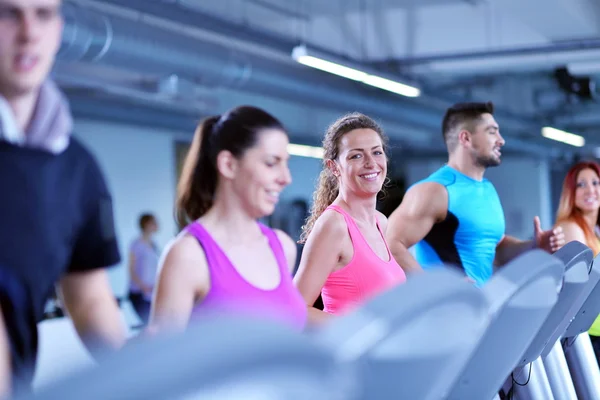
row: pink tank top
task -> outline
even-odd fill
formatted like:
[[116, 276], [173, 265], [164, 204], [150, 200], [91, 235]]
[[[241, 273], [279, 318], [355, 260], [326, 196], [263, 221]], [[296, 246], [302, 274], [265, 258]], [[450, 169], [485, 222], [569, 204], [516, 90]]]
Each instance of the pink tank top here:
[[210, 291], [201, 302], [194, 307], [191, 317], [197, 317], [204, 314], [221, 313], [234, 314], [260, 318], [266, 318], [284, 323], [298, 330], [302, 330], [306, 324], [307, 316], [307, 307], [302, 297], [294, 285], [289, 270], [283, 248], [275, 232], [269, 228], [259, 223], [262, 233], [266, 236], [277, 261], [281, 278], [280, 283], [276, 288], [269, 290], [260, 289], [251, 284], [242, 277], [232, 264], [228, 257], [200, 223], [194, 222], [186, 227], [187, 232], [196, 238], [204, 250], [210, 276]]
[[382, 260], [371, 248], [360, 231], [353, 218], [344, 210], [338, 206], [332, 205], [326, 210], [333, 210], [343, 215], [345, 219], [353, 246], [354, 252], [352, 259], [346, 266], [330, 274], [327, 279], [322, 289], [322, 298], [325, 311], [332, 314], [340, 315], [352, 310], [378, 294], [394, 286], [406, 282], [406, 275], [402, 269], [395, 260], [388, 247], [378, 222], [377, 227], [385, 243], [388, 255], [388, 261]]

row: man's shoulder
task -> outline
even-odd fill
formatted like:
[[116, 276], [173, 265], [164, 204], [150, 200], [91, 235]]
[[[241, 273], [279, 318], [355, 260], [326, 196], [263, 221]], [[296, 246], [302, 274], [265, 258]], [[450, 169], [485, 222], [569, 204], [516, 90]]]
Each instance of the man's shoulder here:
[[76, 137], [71, 137], [71, 139], [68, 147], [65, 151], [71, 168], [77, 168], [82, 175], [83, 182], [81, 183], [85, 186], [98, 186], [98, 182], [101, 182], [101, 186], [104, 186], [104, 176], [100, 166], [96, 158], [90, 150]]
[[427, 197], [433, 197], [442, 196], [447, 192], [447, 188], [453, 184], [456, 180], [455, 174], [445, 166], [441, 167], [426, 177], [412, 184], [408, 189], [412, 194]]
[[413, 186], [431, 183], [436, 183], [442, 186], [449, 186], [453, 184], [456, 180], [456, 175], [452, 169], [444, 165], [435, 171], [425, 178], [418, 181]]

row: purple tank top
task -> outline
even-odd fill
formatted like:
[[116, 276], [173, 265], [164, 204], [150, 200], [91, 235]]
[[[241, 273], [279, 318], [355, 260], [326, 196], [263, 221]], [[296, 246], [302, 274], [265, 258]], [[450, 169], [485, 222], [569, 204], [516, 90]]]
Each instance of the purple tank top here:
[[281, 278], [278, 286], [274, 289], [266, 290], [255, 287], [243, 278], [235, 268], [227, 256], [202, 225], [198, 221], [186, 226], [186, 231], [197, 239], [204, 251], [208, 266], [211, 281], [209, 292], [201, 302], [195, 306], [192, 312], [192, 318], [208, 313], [226, 313], [265, 318], [285, 323], [300, 331], [304, 328], [307, 318], [307, 307], [302, 297], [294, 285], [289, 270], [283, 248], [275, 232], [269, 228], [259, 223], [261, 231], [267, 238], [278, 264]]

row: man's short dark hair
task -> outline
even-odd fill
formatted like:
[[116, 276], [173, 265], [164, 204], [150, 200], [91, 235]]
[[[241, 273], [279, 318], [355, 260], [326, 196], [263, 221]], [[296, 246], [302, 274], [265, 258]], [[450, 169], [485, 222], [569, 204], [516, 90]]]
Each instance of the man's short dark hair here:
[[155, 221], [155, 218], [153, 214], [147, 213], [145, 213], [141, 215], [139, 219], [139, 225], [140, 229], [144, 230], [146, 226], [150, 223]]
[[442, 131], [445, 142], [449, 150], [453, 149], [457, 143], [457, 139], [456, 135], [452, 135], [458, 128], [468, 123], [467, 129], [473, 129], [473, 123], [478, 121], [482, 114], [488, 113], [493, 115], [494, 111], [494, 106], [492, 102], [481, 103], [472, 102], [468, 103], [458, 103], [449, 108], [446, 112], [442, 124]]

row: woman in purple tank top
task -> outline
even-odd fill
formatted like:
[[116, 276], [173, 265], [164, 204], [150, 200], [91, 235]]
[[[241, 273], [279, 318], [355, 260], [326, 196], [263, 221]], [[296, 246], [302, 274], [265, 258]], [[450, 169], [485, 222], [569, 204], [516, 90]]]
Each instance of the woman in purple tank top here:
[[281, 192], [291, 181], [288, 165], [288, 137], [282, 124], [266, 112], [253, 107], [242, 106], [221, 115], [207, 118], [197, 128], [191, 147], [184, 163], [177, 194], [177, 216], [179, 224], [186, 227], [169, 246], [164, 254], [153, 301], [150, 326], [150, 331], [185, 329], [190, 320], [206, 314], [223, 313], [274, 320], [300, 330], [304, 328], [307, 311], [301, 296], [293, 284], [290, 270], [295, 266], [296, 246], [292, 239], [284, 233], [264, 226], [257, 220], [273, 213]]

